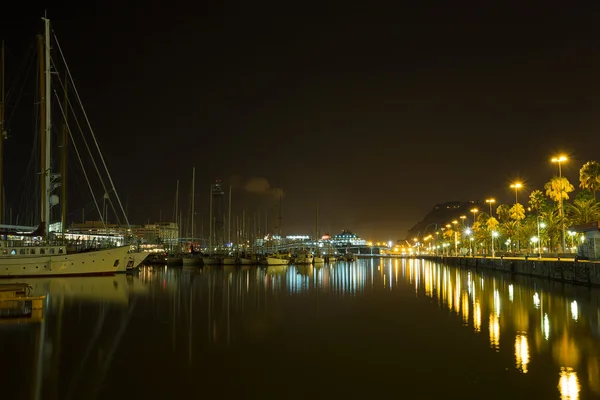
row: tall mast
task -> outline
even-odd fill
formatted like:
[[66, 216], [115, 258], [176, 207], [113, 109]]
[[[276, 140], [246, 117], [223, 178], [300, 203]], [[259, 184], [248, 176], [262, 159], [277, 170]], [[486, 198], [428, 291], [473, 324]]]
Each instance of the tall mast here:
[[51, 148], [51, 71], [50, 48], [50, 20], [44, 17], [43, 19], [45, 27], [45, 50], [44, 54], [45, 80], [45, 121], [45, 147], [43, 150], [45, 153], [43, 169], [44, 167], [43, 178], [45, 181], [43, 197], [44, 203], [44, 209], [45, 233], [48, 233], [50, 221], [50, 196], [51, 188], [50, 184], [51, 176], [51, 156], [50, 152]]
[[319, 207], [317, 204], [316, 211], [316, 217], [315, 236], [315, 246], [316, 248], [317, 244], [319, 237], [318, 225], [319, 223]]
[[51, 189], [50, 184], [51, 173], [50, 172], [51, 124], [50, 118], [51, 114], [50, 79], [50, 37], [49, 20], [46, 18], [42, 18], [45, 25], [45, 31], [44, 36], [38, 36], [38, 42], [40, 77], [40, 108], [41, 122], [40, 126], [41, 134], [41, 152], [40, 156], [41, 164], [41, 181], [41, 211], [40, 217], [45, 230], [44, 237], [48, 233], [50, 220], [50, 193]]
[[175, 221], [177, 224], [177, 237], [179, 241], [180, 233], [180, 227], [178, 219], [179, 213], [179, 206], [178, 208], [179, 202], [179, 180], [177, 180], [176, 188], [175, 207]]
[[191, 217], [191, 237], [193, 243], [194, 233], [194, 215], [195, 211], [194, 207], [195, 199], [194, 187], [195, 179], [195, 166], [193, 166], [192, 183], [192, 203], [191, 210], [192, 208]]
[[[45, 176], [46, 154], [45, 150], [46, 136], [46, 125], [45, 110], [46, 106], [45, 97], [45, 84], [44, 61], [44, 38], [41, 34], [37, 36], [38, 41], [39, 77], [40, 120], [40, 130], [41, 144], [40, 161], [41, 159], [40, 168], [40, 222], [45, 226], [47, 222], [46, 217], [46, 210], [48, 205], [47, 198], [47, 189]], [[46, 226], [46, 233], [48, 227]]]
[[210, 216], [209, 225], [209, 254], [212, 254], [212, 243], [213, 235], [212, 237], [213, 225], [213, 215], [212, 217], [213, 211], [212, 203], [213, 197], [213, 188], [211, 184], [210, 188], [209, 209], [209, 218]]
[[5, 49], [4, 42], [2, 40], [0, 52], [0, 225], [5, 221], [3, 220], [4, 214], [4, 193], [3, 186], [4, 188], [3, 177], [3, 158], [4, 148], [3, 143], [5, 135], [5, 64]]
[[229, 191], [229, 195], [228, 214], [228, 244], [232, 243], [231, 242], [231, 202], [232, 188], [230, 185]]
[[67, 169], [68, 147], [68, 127], [67, 123], [68, 109], [68, 95], [67, 90], [68, 80], [68, 76], [65, 72], [64, 95], [63, 103], [64, 116], [61, 139], [61, 195], [60, 199], [61, 205], [61, 231], [65, 232], [67, 225]]

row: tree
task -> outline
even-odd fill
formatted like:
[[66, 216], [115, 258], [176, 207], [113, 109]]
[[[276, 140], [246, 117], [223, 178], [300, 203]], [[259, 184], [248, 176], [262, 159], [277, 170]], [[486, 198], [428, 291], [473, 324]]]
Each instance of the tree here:
[[514, 204], [510, 209], [510, 218], [513, 220], [518, 222], [525, 218], [525, 212], [524, 207], [519, 203]]
[[505, 222], [509, 220], [510, 218], [510, 206], [506, 204], [500, 204], [496, 209], [496, 214], [497, 214], [500, 221]]
[[575, 199], [573, 204], [567, 204], [566, 213], [567, 220], [571, 225], [583, 224], [594, 221], [598, 221], [600, 218], [600, 205], [592, 198], [590, 199]]
[[575, 187], [570, 183], [566, 177], [558, 177], [554, 176], [550, 181], [545, 184], [546, 194], [552, 200], [559, 203], [563, 201], [570, 199], [568, 193], [573, 192]]
[[530, 194], [529, 199], [529, 205], [531, 209], [535, 211], [539, 214], [540, 210], [546, 205], [546, 198], [544, 194], [541, 190], [535, 190]]
[[591, 191], [587, 189], [582, 189], [576, 194], [575, 199], [576, 200], [595, 200], [594, 194]]
[[597, 201], [596, 193], [600, 188], [600, 164], [595, 161], [589, 161], [585, 164], [584, 164], [580, 170], [580, 187], [584, 189], [590, 190], [593, 194], [594, 197]]

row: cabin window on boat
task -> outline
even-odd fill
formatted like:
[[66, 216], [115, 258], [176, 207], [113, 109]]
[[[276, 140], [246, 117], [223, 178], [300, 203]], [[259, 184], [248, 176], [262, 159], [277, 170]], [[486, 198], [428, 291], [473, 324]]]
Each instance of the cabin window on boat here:
[[63, 254], [63, 248], [59, 248], [59, 252], [58, 250], [59, 254]]
[[12, 249], [10, 253], [12, 255], [16, 255], [17, 253], [15, 249]]
[[41, 248], [43, 249], [40, 249], [40, 254], [45, 254], [45, 249]]
[[8, 252], [5, 248], [2, 252], [3, 255], [7, 255], [8, 253]]
[[30, 254], [36, 254], [35, 249], [31, 249], [30, 252]]
[[115, 261], [113, 266], [115, 267], [118, 267], [119, 263], [120, 260], [118, 259], [116, 260]]
[[55, 249], [54, 248], [50, 248], [50, 254], [55, 254]]
[[26, 253], [25, 249], [20, 249], [19, 254], [21, 255], [25, 255]]

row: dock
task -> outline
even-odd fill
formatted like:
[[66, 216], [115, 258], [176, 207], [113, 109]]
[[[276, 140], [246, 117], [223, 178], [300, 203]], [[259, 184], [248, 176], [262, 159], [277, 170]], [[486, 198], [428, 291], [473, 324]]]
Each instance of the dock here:
[[7, 319], [30, 317], [34, 319], [41, 319], [45, 296], [31, 296], [31, 286], [26, 283], [11, 283], [9, 284], [0, 284], [0, 320]]

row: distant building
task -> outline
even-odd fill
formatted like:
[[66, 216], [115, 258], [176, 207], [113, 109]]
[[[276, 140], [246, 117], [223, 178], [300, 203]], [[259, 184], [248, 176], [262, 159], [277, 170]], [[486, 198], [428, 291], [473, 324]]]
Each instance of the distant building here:
[[[161, 222], [152, 224], [136, 225], [131, 225], [131, 234], [135, 239], [140, 239], [142, 243], [174, 243], [179, 240], [178, 225], [173, 222]], [[109, 223], [104, 223], [101, 221], [88, 221], [81, 223], [73, 223], [67, 231], [68, 235], [75, 238], [80, 237], [84, 240], [91, 240], [102, 237], [108, 236], [123, 237], [128, 236], [128, 228]]]
[[329, 240], [333, 245], [337, 247], [354, 246], [364, 246], [367, 244], [366, 240], [362, 239], [355, 234], [348, 230], [344, 230], [339, 234], [335, 235]]

